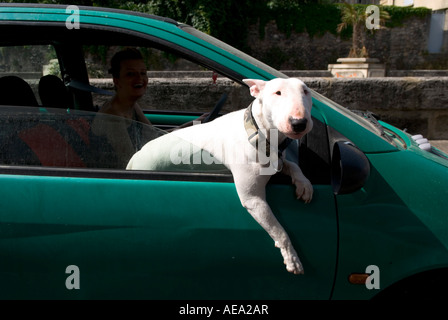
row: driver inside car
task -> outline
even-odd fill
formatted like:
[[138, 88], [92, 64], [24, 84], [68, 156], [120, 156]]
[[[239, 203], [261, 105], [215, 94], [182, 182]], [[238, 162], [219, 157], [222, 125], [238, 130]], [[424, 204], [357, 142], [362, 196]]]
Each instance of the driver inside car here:
[[[108, 152], [101, 147], [103, 158], [102, 164], [107, 164], [106, 167], [112, 167], [125, 168], [128, 161], [134, 153], [141, 149], [147, 142], [162, 135], [167, 132], [152, 126], [151, 122], [147, 119], [138, 103], [139, 99], [144, 96], [148, 83], [147, 68], [140, 51], [134, 48], [127, 48], [116, 53], [111, 60], [111, 67], [109, 71], [112, 75], [115, 91], [115, 95], [101, 107], [92, 124], [92, 131], [95, 136], [106, 139], [112, 150]], [[201, 121], [208, 115], [203, 113], [196, 121]], [[193, 124], [193, 122], [189, 122], [176, 128], [176, 129], [188, 126]]]

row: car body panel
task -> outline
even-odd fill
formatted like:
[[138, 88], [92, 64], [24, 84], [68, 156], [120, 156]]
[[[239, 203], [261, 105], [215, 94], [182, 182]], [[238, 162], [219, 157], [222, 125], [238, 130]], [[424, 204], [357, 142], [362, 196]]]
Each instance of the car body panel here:
[[[351, 273], [363, 273], [368, 265], [379, 266], [381, 290], [407, 276], [435, 268], [445, 268], [448, 264], [448, 239], [446, 229], [448, 218], [446, 211], [448, 204], [448, 189], [442, 186], [440, 181], [431, 181], [431, 188], [419, 188], [419, 185], [428, 185], [424, 179], [428, 176], [446, 176], [446, 168], [439, 166], [428, 166], [425, 159], [410, 151], [367, 155], [372, 165], [371, 176], [362, 190], [349, 195], [337, 196], [340, 242], [346, 244], [339, 249], [339, 265], [334, 298], [363, 299], [371, 298], [376, 294], [375, 290], [367, 290], [365, 286], [348, 284], [347, 279]], [[420, 166], [431, 172], [417, 177], [413, 171]], [[356, 287], [354, 291], [342, 289], [349, 286]]]
[[[285, 224], [307, 267], [307, 277], [297, 277], [286, 272], [277, 248], [267, 234], [240, 205], [233, 183], [215, 183], [148, 180], [104, 179], [2, 175], [1, 196], [10, 200], [1, 202], [2, 239], [0, 252], [2, 261], [8, 261], [7, 267], [2, 263], [2, 298], [34, 298], [35, 288], [40, 288], [40, 296], [46, 298], [66, 298], [78, 296], [65, 288], [65, 268], [70, 265], [79, 266], [82, 277], [82, 287], [79, 298], [168, 298], [191, 299], [223, 298], [290, 299], [307, 298], [326, 299], [330, 297], [335, 265], [326, 263], [329, 257], [336, 261], [336, 228], [334, 204], [319, 200], [306, 206], [294, 198], [292, 185], [273, 185], [268, 188], [269, 200], [279, 219]], [[317, 199], [331, 196], [331, 189], [317, 186], [315, 195]], [[318, 241], [323, 237], [333, 237], [333, 241]], [[136, 287], [136, 292], [123, 291]], [[52, 274], [61, 276], [49, 279]]]

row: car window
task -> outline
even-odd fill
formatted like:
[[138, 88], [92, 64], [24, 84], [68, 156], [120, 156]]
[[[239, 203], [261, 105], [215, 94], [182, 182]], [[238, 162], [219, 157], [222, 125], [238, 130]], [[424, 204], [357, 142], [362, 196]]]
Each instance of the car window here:
[[82, 111], [46, 108], [22, 107], [14, 107], [0, 107], [0, 161], [1, 165], [38, 166], [63, 167], [74, 168], [105, 168], [124, 169], [130, 157], [147, 142], [166, 133], [154, 127], [120, 117], [103, 114]]
[[[141, 53], [148, 71], [148, 85], [146, 93], [139, 101], [139, 105], [147, 113], [152, 113], [163, 111], [192, 114], [198, 116], [205, 112], [209, 112], [219, 100], [223, 93], [228, 93], [229, 97], [222, 111], [224, 113], [234, 110], [239, 105], [248, 105], [252, 99], [249, 95], [242, 101], [234, 101], [232, 93], [247, 92], [247, 87], [232, 80], [208, 68], [186, 59], [175, 53], [161, 50], [151, 47], [135, 46]], [[113, 92], [112, 76], [110, 72], [110, 61], [114, 54], [126, 48], [122, 46], [91, 46], [84, 46], [84, 53], [91, 85], [106, 87]], [[105, 95], [93, 93], [94, 104], [97, 108], [101, 108], [112, 97]]]
[[[211, 111], [225, 93], [228, 97], [221, 112], [223, 114], [247, 107], [253, 99], [250, 95], [247, 87], [211, 70], [183, 58], [171, 52], [167, 52], [152, 48], [138, 46], [137, 48], [142, 54], [148, 70], [148, 87], [146, 93], [138, 102], [154, 126], [164, 130], [175, 130], [184, 123], [176, 121], [182, 114], [186, 121], [192, 122], [203, 114]], [[152, 144], [151, 162], [156, 163], [147, 170], [156, 171], [223, 173], [230, 173], [226, 167], [211, 155], [180, 139], [163, 140]], [[101, 55], [110, 56], [124, 48], [120, 47], [96, 47], [90, 46], [85, 48], [85, 60], [93, 65], [97, 65]], [[298, 143], [293, 143], [287, 149], [288, 158], [297, 163], [298, 159]], [[108, 103], [110, 97], [94, 93], [94, 103], [100, 109]], [[100, 71], [89, 70], [90, 76], [108, 74], [109, 80], [111, 75], [107, 73], [109, 65], [104, 65]], [[161, 164], [160, 158], [156, 156], [161, 154], [169, 156], [170, 162]], [[95, 80], [91, 78], [91, 83], [97, 82], [104, 85], [100, 79]], [[115, 132], [110, 128], [107, 132]], [[246, 97], [236, 99], [233, 97]]]
[[48, 105], [53, 103], [55, 99], [55, 92], [49, 87], [55, 87], [58, 81], [62, 83], [60, 68], [55, 49], [50, 45], [28, 45], [26, 46], [8, 46], [0, 47], [0, 105], [38, 106], [44, 104]]
[[[100, 113], [74, 110], [37, 107], [0, 106], [0, 166], [17, 166], [73, 168], [78, 169], [103, 169], [124, 170], [131, 156], [148, 142], [168, 133], [156, 127], [118, 117]], [[288, 159], [299, 163], [306, 176], [314, 183], [321, 184], [329, 184], [330, 172], [328, 143], [326, 139], [326, 129], [325, 124], [314, 118], [314, 128], [299, 143], [295, 141], [288, 146], [286, 153]], [[164, 171], [209, 173], [230, 174], [226, 169], [218, 165], [203, 165], [189, 166], [195, 162], [193, 154], [187, 166], [174, 166], [164, 167]], [[184, 161], [182, 154], [176, 153], [176, 157]]]
[[[69, 72], [77, 69], [78, 64], [70, 65], [77, 55], [72, 53], [75, 45], [61, 67], [56, 57], [58, 48], [48, 45], [10, 47], [5, 50], [9, 55], [2, 58], [2, 70], [11, 74], [4, 74], [0, 79], [3, 83], [0, 105], [0, 123], [2, 130], [0, 136], [0, 164], [10, 166], [54, 167], [77, 169], [109, 169], [123, 171], [132, 155], [150, 141], [163, 135], [188, 121], [192, 121], [204, 113], [210, 112], [225, 92], [229, 96], [220, 114], [244, 108], [254, 99], [249, 95], [247, 87], [170, 51], [139, 44], [134, 47], [141, 51], [148, 70], [148, 87], [145, 94], [138, 102], [144, 113], [152, 125], [98, 112], [111, 98], [114, 93], [114, 88], [109, 70], [109, 62], [114, 53], [125, 47], [117, 45], [90, 45], [82, 47], [89, 84], [80, 85], [73, 80], [74, 76]], [[315, 161], [306, 141], [313, 141], [312, 145], [326, 145], [317, 141], [327, 139], [325, 130], [315, 130], [314, 138], [289, 145], [287, 151], [287, 158], [298, 163], [300, 154], [311, 161], [302, 161], [302, 168], [311, 174], [311, 181], [328, 182], [321, 177], [328, 172], [315, 165], [319, 163], [326, 167], [328, 163]], [[231, 173], [221, 164], [208, 165], [201, 162], [199, 166], [171, 166], [155, 170], [161, 172], [223, 174], [227, 177]], [[38, 63], [18, 65], [10, 55], [30, 54], [32, 52]], [[82, 111], [83, 105], [74, 101], [80, 93], [90, 95], [94, 111]], [[313, 178], [315, 172], [320, 173], [317, 180]], [[28, 75], [19, 71], [30, 70]], [[75, 83], [78, 87], [66, 86]], [[171, 146], [163, 145], [165, 149]]]
[[52, 45], [25, 45], [21, 46], [6, 46], [0, 47], [0, 76], [14, 75], [27, 80], [34, 80], [38, 79], [42, 76], [47, 74], [60, 75], [60, 71], [56, 51]]

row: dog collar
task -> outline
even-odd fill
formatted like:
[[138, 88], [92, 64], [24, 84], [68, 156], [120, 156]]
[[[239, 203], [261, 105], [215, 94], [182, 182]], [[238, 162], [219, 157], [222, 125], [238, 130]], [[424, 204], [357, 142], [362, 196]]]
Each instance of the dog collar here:
[[[271, 146], [267, 138], [263, 134], [259, 128], [254, 117], [253, 118], [252, 108], [253, 102], [245, 109], [244, 120], [244, 125], [248, 136], [248, 140], [258, 151], [258, 142], [261, 136], [266, 142], [266, 157], [270, 157]], [[278, 155], [280, 159], [282, 153], [292, 141], [288, 136], [278, 147]]]

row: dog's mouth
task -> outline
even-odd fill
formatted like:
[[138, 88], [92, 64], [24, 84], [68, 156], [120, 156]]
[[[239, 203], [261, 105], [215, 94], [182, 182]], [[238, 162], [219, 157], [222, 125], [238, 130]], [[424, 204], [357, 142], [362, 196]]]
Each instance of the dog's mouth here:
[[288, 138], [296, 140], [301, 138], [307, 133], [305, 132], [300, 132], [298, 133], [294, 132], [290, 132], [288, 133], [284, 133]]

